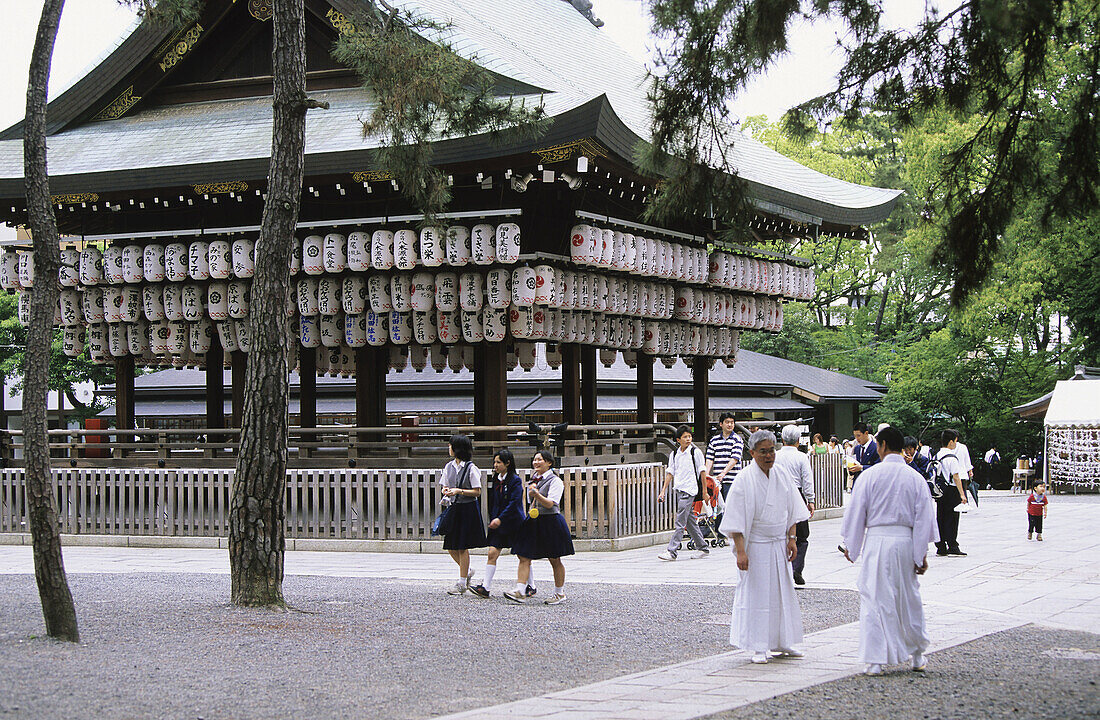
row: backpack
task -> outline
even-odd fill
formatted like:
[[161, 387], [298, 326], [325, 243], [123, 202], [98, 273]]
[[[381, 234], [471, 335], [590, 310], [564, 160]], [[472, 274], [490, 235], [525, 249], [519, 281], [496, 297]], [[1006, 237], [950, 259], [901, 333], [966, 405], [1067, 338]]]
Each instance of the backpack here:
[[952, 458], [957, 460], [957, 456], [949, 452], [941, 457], [934, 456], [929, 462], [925, 470], [927, 480], [930, 492], [933, 498], [938, 498], [942, 497], [944, 488], [951, 486], [950, 479], [945, 477], [945, 473], [942, 464], [942, 460], [948, 458]]

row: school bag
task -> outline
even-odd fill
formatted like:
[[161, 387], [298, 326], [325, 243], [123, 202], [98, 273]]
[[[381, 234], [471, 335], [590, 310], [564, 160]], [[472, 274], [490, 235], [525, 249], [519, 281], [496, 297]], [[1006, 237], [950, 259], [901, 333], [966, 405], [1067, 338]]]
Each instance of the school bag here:
[[939, 498], [943, 496], [943, 489], [951, 485], [950, 479], [945, 476], [942, 460], [949, 458], [957, 459], [956, 455], [949, 453], [942, 456], [934, 456], [929, 462], [925, 471], [930, 493], [933, 498]]

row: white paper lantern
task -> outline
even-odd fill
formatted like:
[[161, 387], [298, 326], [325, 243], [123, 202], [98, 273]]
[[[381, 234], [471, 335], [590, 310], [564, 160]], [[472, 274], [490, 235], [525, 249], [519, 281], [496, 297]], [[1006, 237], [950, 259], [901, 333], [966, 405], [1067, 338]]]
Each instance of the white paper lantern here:
[[[215, 323], [216, 328], [222, 348], [227, 352], [235, 352], [240, 349], [237, 337], [235, 322], [231, 320]], [[154, 351], [158, 354], [164, 354], [166, 350], [159, 352], [154, 347]], [[319, 336], [317, 341], [319, 345]]]
[[167, 341], [167, 352], [172, 355], [180, 355], [188, 345], [188, 323], [184, 321], [169, 321], [168, 324], [169, 331]]
[[580, 224], [573, 227], [570, 234], [570, 258], [574, 263], [585, 264], [589, 263], [589, 254], [588, 245], [591, 226], [584, 224]]
[[227, 310], [230, 318], [239, 319], [243, 319], [248, 315], [249, 309], [249, 301], [250, 287], [249, 283], [238, 280], [234, 280], [227, 284]]
[[299, 340], [302, 346], [308, 348], [316, 348], [321, 346], [320, 323], [319, 316], [309, 316], [301, 315], [299, 322]]
[[[184, 321], [182, 301], [182, 285], [171, 283], [163, 285], [163, 295], [165, 316], [168, 321], [173, 322]], [[106, 311], [107, 296], [105, 292], [104, 298]]]
[[394, 264], [398, 269], [411, 270], [418, 264], [419, 259], [417, 249], [418, 240], [416, 231], [409, 229], [402, 229], [394, 233]]
[[349, 234], [347, 238], [347, 269], [356, 272], [364, 272], [371, 269], [371, 238], [366, 232], [356, 231]]
[[408, 345], [413, 339], [413, 333], [412, 312], [398, 312], [394, 311], [389, 313], [389, 322], [390, 338], [393, 343], [401, 345]]
[[422, 264], [427, 267], [437, 267], [443, 264], [446, 256], [445, 247], [445, 236], [442, 227], [428, 226], [420, 230], [419, 244], [420, 256]]
[[121, 288], [116, 286], [106, 286], [102, 288], [103, 298], [104, 320], [108, 323], [117, 323], [121, 321], [121, 309], [122, 295]]
[[[318, 315], [318, 321], [322, 346], [330, 348], [339, 347], [344, 335], [344, 321], [342, 315]], [[369, 331], [368, 333], [368, 343], [370, 342]]]
[[198, 280], [206, 280], [210, 278], [210, 268], [208, 254], [208, 244], [204, 241], [192, 241], [188, 248], [188, 275], [191, 279]]
[[205, 294], [200, 286], [192, 283], [187, 283], [182, 286], [181, 295], [181, 302], [183, 315], [183, 319], [189, 322], [196, 322], [204, 315], [204, 307], [203, 298]]
[[598, 275], [593, 278], [592, 298], [594, 311], [603, 313], [608, 311], [609, 294], [608, 279], [606, 275]]
[[512, 264], [518, 261], [521, 249], [521, 232], [518, 223], [506, 222], [497, 226], [495, 233], [496, 258], [498, 262]]
[[537, 344], [529, 342], [517, 342], [515, 345], [515, 350], [518, 360], [520, 366], [526, 371], [532, 370], [535, 366], [537, 358]]
[[[134, 244], [123, 247], [121, 256], [122, 266], [123, 282], [128, 283], [137, 284], [142, 282], [144, 278], [142, 266], [143, 252], [143, 247]], [[70, 251], [62, 251], [62, 265], [65, 266], [65, 253]]]
[[507, 308], [512, 303], [512, 273], [503, 269], [495, 269], [488, 272], [486, 276], [486, 290], [487, 302], [490, 307], [497, 309]]
[[434, 306], [434, 297], [435, 293], [434, 280], [434, 276], [426, 271], [412, 274], [411, 281], [411, 288], [410, 305], [413, 311], [429, 312]]
[[107, 352], [107, 327], [102, 324], [93, 324], [88, 326], [88, 331], [86, 335], [90, 359], [95, 363], [102, 363], [106, 362], [108, 356]]
[[[62, 287], [77, 287], [79, 284], [79, 251], [70, 248], [61, 250], [60, 256], [59, 277], [59, 282]], [[0, 287], [7, 288], [3, 279], [3, 261], [0, 259]], [[139, 248], [139, 269], [140, 267], [140, 246]]]
[[490, 264], [496, 261], [496, 249], [495, 228], [488, 224], [478, 224], [471, 229], [471, 253], [472, 261], [476, 264], [483, 265]]
[[545, 339], [548, 337], [547, 312], [545, 308], [538, 306], [532, 308], [531, 316], [532, 318], [532, 329], [530, 337], [534, 339]]
[[[323, 256], [324, 246], [324, 238], [319, 235], [310, 235], [302, 240], [302, 270], [308, 275], [321, 275], [324, 271], [324, 260]], [[234, 272], [236, 273], [238, 264], [237, 251], [237, 245], [239, 241], [235, 241], [233, 247]]]
[[442, 311], [437, 311], [436, 316], [438, 337], [441, 343], [452, 344], [459, 342], [462, 337], [461, 319], [457, 311], [448, 312]]
[[345, 314], [361, 314], [365, 311], [367, 303], [367, 294], [366, 281], [362, 276], [350, 275], [343, 278], [341, 291], [342, 309]]
[[[102, 255], [98, 249], [94, 247], [86, 247], [81, 253], [79, 267], [80, 284], [86, 286], [97, 285], [103, 283], [103, 272]], [[13, 253], [12, 257], [18, 259]], [[18, 283], [18, 275], [16, 275], [16, 280]]]
[[423, 346], [415, 345], [409, 347], [409, 363], [415, 372], [421, 372], [427, 367], [429, 358], [429, 349]]
[[301, 316], [314, 316], [318, 314], [318, 282], [316, 278], [308, 277], [304, 277], [297, 282], [297, 291], [298, 309]]
[[394, 265], [395, 257], [394, 250], [395, 236], [393, 232], [388, 230], [377, 230], [372, 234], [371, 245], [371, 263], [374, 268], [380, 270], [386, 270], [391, 269]]
[[446, 238], [446, 253], [447, 261], [450, 265], [458, 267], [467, 265], [471, 259], [471, 245], [469, 229], [463, 226], [452, 226], [447, 229]]
[[[207, 305], [209, 317], [213, 320], [218, 321], [225, 320], [228, 316], [228, 308], [227, 283], [221, 282], [211, 282], [207, 288]], [[148, 305], [145, 313], [148, 318]]]
[[323, 316], [333, 316], [342, 310], [342, 302], [340, 296], [340, 291], [341, 283], [339, 278], [328, 276], [324, 276], [317, 279], [318, 295], [318, 313]]
[[346, 239], [344, 235], [337, 233], [328, 233], [323, 240], [322, 264], [326, 273], [338, 274], [344, 272], [348, 264]]
[[20, 289], [18, 264], [19, 260], [17, 253], [11, 252], [4, 252], [0, 259], [0, 287], [9, 290]]
[[447, 359], [448, 353], [448, 349], [439, 344], [435, 344], [430, 347], [430, 362], [433, 369], [437, 372], [441, 372], [449, 367]]
[[447, 367], [453, 372], [459, 372], [464, 369], [463, 357], [462, 356], [461, 347], [457, 345], [450, 347], [447, 357]]
[[367, 296], [369, 300], [370, 309], [376, 313], [389, 312], [395, 309], [391, 300], [391, 280], [384, 275], [376, 274], [368, 276], [367, 283]]
[[248, 318], [232, 320], [236, 330], [238, 346], [240, 351], [246, 353], [250, 352], [251, 348], [251, 334]]
[[512, 304], [522, 307], [529, 307], [534, 303], [535, 295], [535, 271], [531, 268], [527, 266], [515, 268], [512, 273]]
[[475, 310], [471, 311], [463, 310], [460, 314], [461, 327], [463, 340], [468, 343], [478, 343], [484, 341], [484, 329], [481, 311]]
[[548, 265], [539, 265], [534, 268], [535, 276], [535, 288], [533, 302], [537, 304], [546, 306], [550, 305], [553, 299], [553, 292], [555, 285], [555, 272], [554, 268]]
[[525, 339], [531, 337], [533, 333], [533, 314], [530, 306], [522, 306], [512, 305], [509, 309], [509, 314], [510, 330], [513, 337]]
[[458, 276], [452, 272], [443, 272], [435, 275], [434, 282], [435, 296], [434, 301], [437, 308], [442, 311], [451, 312], [457, 309], [459, 305], [459, 283]]
[[181, 243], [171, 243], [164, 248], [164, 256], [165, 278], [173, 282], [182, 282], [188, 278], [188, 250], [187, 246]]
[[190, 324], [189, 331], [189, 348], [192, 353], [197, 356], [202, 356], [211, 350], [212, 342], [213, 326], [209, 319], [203, 317], [198, 321]]
[[412, 276], [408, 274], [395, 274], [390, 279], [390, 296], [393, 310], [403, 312], [411, 311], [412, 281]]
[[76, 357], [80, 355], [83, 350], [85, 342], [86, 332], [83, 326], [68, 326], [63, 329], [62, 348], [64, 354], [68, 357]]
[[138, 320], [141, 312], [142, 304], [141, 290], [139, 286], [135, 285], [127, 285], [122, 287], [122, 291], [120, 309], [120, 322], [133, 323]]
[[458, 277], [459, 287], [458, 291], [459, 303], [462, 310], [469, 311], [480, 310], [484, 303], [483, 278], [479, 273], [471, 272], [463, 272]]
[[504, 340], [506, 336], [509, 310], [506, 308], [502, 309], [498, 308], [486, 307], [483, 311], [482, 318], [484, 339], [489, 342], [500, 342]]
[[349, 347], [354, 348], [358, 348], [367, 346], [366, 316], [364, 312], [359, 314], [349, 314], [344, 316], [344, 343]]
[[562, 279], [562, 296], [559, 304], [562, 309], [575, 309], [578, 303], [577, 286], [578, 278], [578, 274], [570, 270], [564, 270], [560, 272]]
[[81, 324], [82, 318], [82, 313], [80, 305], [80, 294], [75, 290], [66, 288], [60, 291], [58, 305], [59, 303], [60, 324], [65, 327], [73, 326]]
[[433, 312], [420, 312], [414, 311], [412, 314], [413, 336], [416, 343], [423, 345], [428, 345], [436, 342], [438, 336], [436, 324], [436, 314]]
[[[291, 282], [288, 287], [287, 293], [284, 299], [284, 312], [286, 317], [291, 318], [298, 314], [297, 283]], [[295, 337], [294, 333], [289, 333], [291, 340]]]
[[[122, 264], [122, 246], [112, 245], [105, 250], [103, 256], [103, 270], [106, 281], [111, 284], [122, 284], [125, 280]], [[32, 275], [33, 273], [33, 258], [30, 258], [32, 265]]]

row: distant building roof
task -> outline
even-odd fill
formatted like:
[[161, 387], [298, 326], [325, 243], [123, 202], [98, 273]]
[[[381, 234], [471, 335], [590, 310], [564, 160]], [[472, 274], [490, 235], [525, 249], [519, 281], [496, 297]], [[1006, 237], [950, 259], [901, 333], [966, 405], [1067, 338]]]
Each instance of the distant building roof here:
[[[1036, 399], [1013, 408], [1013, 413], [1023, 419], [1038, 422], [1044, 422], [1050, 405], [1055, 393], [1055, 389]], [[1100, 368], [1084, 366], [1075, 366], [1075, 372], [1069, 381], [1100, 380]]]

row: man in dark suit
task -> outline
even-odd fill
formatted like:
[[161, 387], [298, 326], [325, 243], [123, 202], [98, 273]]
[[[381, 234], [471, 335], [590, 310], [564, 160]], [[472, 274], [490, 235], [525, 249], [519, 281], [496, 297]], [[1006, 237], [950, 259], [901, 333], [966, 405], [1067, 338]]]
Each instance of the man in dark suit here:
[[857, 470], [853, 468], [853, 487], [861, 472], [880, 462], [876, 440], [870, 432], [866, 423], [859, 422], [853, 426], [853, 435], [856, 441], [853, 451], [854, 458], [861, 467]]

